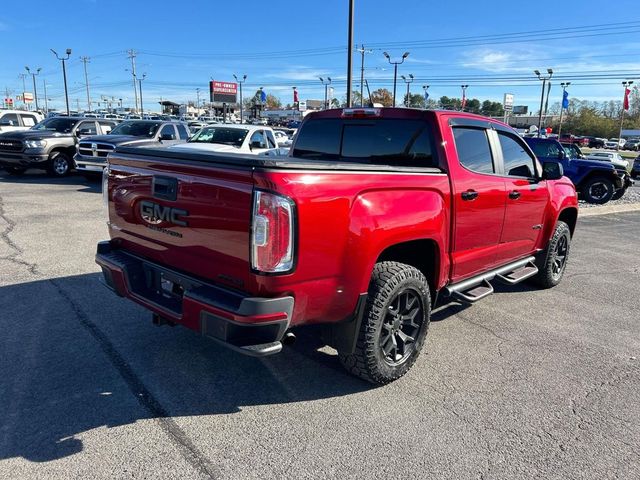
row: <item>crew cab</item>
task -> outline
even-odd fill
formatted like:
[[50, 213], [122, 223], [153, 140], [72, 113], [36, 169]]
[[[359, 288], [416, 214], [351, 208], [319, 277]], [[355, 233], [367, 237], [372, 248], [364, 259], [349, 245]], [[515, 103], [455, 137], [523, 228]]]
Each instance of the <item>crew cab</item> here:
[[78, 117], [56, 116], [45, 119], [29, 130], [0, 134], [0, 166], [5, 168], [10, 174], [17, 175], [23, 174], [28, 168], [44, 169], [54, 176], [61, 177], [66, 175], [74, 168], [73, 157], [76, 152], [76, 145], [80, 138], [98, 134], [105, 134], [111, 131], [115, 126], [116, 122], [109, 120]]
[[43, 120], [43, 116], [39, 112], [35, 112], [20, 110], [0, 110], [0, 133], [3, 133], [16, 131], [27, 130]]
[[108, 135], [91, 136], [83, 138], [79, 141], [74, 159], [77, 171], [90, 175], [96, 172], [101, 173], [106, 164], [108, 154], [118, 146], [167, 146], [186, 141], [190, 137], [186, 124], [179, 122], [151, 121], [142, 120], [129, 120], [118, 124]]
[[598, 204], [604, 204], [610, 200], [620, 198], [632, 183], [629, 173], [624, 168], [616, 169], [613, 164], [595, 160], [572, 158], [567, 154], [563, 146], [556, 139], [546, 138], [525, 138], [525, 140], [539, 159], [544, 162], [557, 162], [562, 165], [564, 173], [574, 184], [582, 199], [589, 203]]
[[423, 347], [433, 305], [448, 301], [475, 303], [493, 292], [492, 281], [515, 284], [530, 278], [545, 289], [557, 285], [563, 277], [577, 220], [577, 198], [573, 183], [563, 175], [559, 162], [541, 163], [513, 129], [495, 120], [461, 112], [390, 108], [329, 109], [306, 116], [288, 157], [211, 154], [175, 148], [153, 149], [118, 148], [109, 155], [109, 166], [103, 176], [110, 240], [98, 243], [96, 261], [102, 269], [104, 282], [112, 291], [149, 309], [156, 324], [180, 324], [238, 352], [258, 356], [273, 354], [295, 338], [295, 329], [318, 324], [322, 340], [338, 350], [340, 361], [350, 372], [374, 383], [385, 384], [407, 373]]
[[185, 143], [173, 146], [172, 150], [226, 153], [240, 153], [258, 155], [269, 150], [273, 150], [278, 147], [273, 130], [269, 127], [246, 125], [215, 124], [203, 127]]

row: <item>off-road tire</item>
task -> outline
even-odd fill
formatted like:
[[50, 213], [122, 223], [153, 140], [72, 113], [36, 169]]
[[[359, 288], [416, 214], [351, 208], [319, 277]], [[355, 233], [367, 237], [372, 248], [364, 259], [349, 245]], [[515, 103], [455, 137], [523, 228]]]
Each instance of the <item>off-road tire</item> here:
[[[586, 181], [581, 190], [583, 199], [589, 203], [596, 204], [605, 204], [610, 200], [614, 194], [615, 188], [612, 181], [605, 177], [593, 177]], [[595, 196], [591, 189], [597, 186], [601, 186], [607, 189], [603, 196]]]
[[[420, 353], [429, 327], [431, 303], [428, 284], [424, 275], [414, 267], [396, 262], [382, 262], [375, 265], [370, 281], [366, 305], [354, 353], [345, 354], [339, 351], [340, 361], [349, 372], [365, 380], [375, 384], [387, 384], [403, 376], [412, 367]], [[421, 322], [418, 330], [414, 337], [413, 348], [409, 348], [409, 353], [395, 365], [387, 361], [380, 342], [384, 324], [393, 310], [391, 304], [407, 293], [411, 294], [413, 299], [419, 301], [421, 309], [417, 315]], [[398, 312], [397, 316], [405, 318]], [[384, 330], [389, 336], [388, 330]], [[406, 343], [403, 349], [407, 348]]]
[[[536, 265], [540, 271], [531, 279], [534, 283], [543, 288], [550, 288], [559, 284], [565, 272], [567, 261], [569, 257], [571, 241], [571, 233], [568, 225], [562, 221], [558, 221], [553, 235], [547, 247], [538, 257], [536, 261]], [[559, 255], [558, 249], [563, 239], [566, 244], [566, 248], [562, 249], [564, 253], [564, 258], [559, 272], [557, 263]]]
[[[55, 177], [64, 177], [68, 175], [73, 167], [73, 162], [67, 154], [63, 152], [53, 152], [50, 156], [47, 171], [49, 174]], [[63, 168], [63, 165], [66, 165], [66, 168]]]

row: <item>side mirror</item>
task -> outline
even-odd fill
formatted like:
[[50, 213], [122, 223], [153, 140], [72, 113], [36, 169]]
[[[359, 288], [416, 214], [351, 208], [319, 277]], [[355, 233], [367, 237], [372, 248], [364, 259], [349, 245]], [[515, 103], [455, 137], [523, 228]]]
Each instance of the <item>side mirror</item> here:
[[166, 133], [162, 133], [160, 136], [160, 140], [163, 141], [170, 141], [175, 139], [175, 135], [174, 134]]
[[556, 180], [560, 179], [564, 175], [563, 168], [561, 164], [556, 162], [543, 162], [543, 169], [542, 180]]

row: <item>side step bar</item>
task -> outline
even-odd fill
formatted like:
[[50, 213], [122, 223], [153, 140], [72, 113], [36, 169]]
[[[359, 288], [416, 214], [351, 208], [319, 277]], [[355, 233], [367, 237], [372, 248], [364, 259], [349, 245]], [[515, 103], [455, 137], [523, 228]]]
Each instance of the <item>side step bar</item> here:
[[444, 290], [446, 295], [468, 303], [473, 303], [493, 293], [494, 289], [489, 282], [494, 279], [498, 280], [511, 285], [521, 282], [535, 275], [539, 271], [535, 264], [535, 257], [531, 256], [484, 273], [479, 275], [448, 286]]

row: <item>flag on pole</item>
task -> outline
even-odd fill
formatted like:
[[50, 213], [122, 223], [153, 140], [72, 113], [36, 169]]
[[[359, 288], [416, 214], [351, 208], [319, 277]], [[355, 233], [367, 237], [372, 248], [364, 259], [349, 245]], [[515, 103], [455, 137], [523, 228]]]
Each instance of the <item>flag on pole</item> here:
[[265, 91], [263, 90], [261, 90], [261, 97], [260, 99], [262, 103], [266, 103], [267, 99], [267, 95]]
[[298, 97], [298, 93], [296, 89], [294, 89], [293, 92], [293, 100], [294, 104], [299, 102]]
[[427, 90], [425, 88], [424, 97], [425, 103], [427, 103], [429, 98], [429, 94]]
[[568, 101], [569, 92], [565, 90], [563, 93], [562, 106], [562, 108], [567, 109], [569, 106], [569, 99]]
[[623, 108], [625, 111], [629, 110], [629, 95], [631, 92], [631, 90], [625, 87], [625, 93], [624, 97]]

